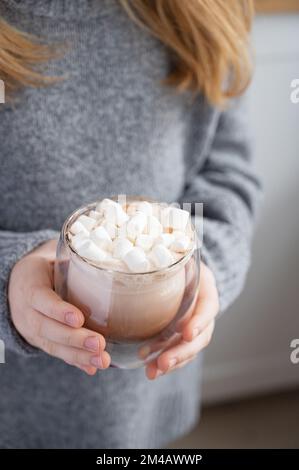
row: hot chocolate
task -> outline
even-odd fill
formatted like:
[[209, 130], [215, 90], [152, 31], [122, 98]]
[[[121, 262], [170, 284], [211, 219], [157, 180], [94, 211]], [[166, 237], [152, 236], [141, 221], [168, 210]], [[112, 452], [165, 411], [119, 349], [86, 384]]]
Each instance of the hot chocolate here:
[[189, 213], [176, 207], [145, 201], [131, 199], [121, 204], [109, 198], [81, 209], [71, 216], [64, 226], [61, 243], [60, 258], [63, 250], [67, 251], [68, 263], [63, 275], [64, 281], [63, 293], [59, 276], [59, 266], [56, 270], [56, 283], [58, 289], [64, 298], [80, 308], [86, 317], [86, 326], [103, 334], [109, 347], [115, 352], [119, 344], [123, 352], [113, 364], [120, 366], [133, 367], [126, 362], [125, 354], [136, 357], [139, 346], [167, 329], [181, 312], [182, 305], [186, 304], [186, 292], [190, 297], [190, 266], [193, 265], [194, 279], [199, 271], [194, 269], [195, 234], [191, 224]]

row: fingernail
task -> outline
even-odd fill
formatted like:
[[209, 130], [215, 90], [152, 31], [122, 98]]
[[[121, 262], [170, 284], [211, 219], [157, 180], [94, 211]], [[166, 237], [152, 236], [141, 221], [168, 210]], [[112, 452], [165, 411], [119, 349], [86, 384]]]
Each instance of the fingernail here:
[[168, 369], [170, 369], [176, 365], [177, 363], [177, 359], [175, 358], [173, 358], [169, 360], [169, 365]]
[[163, 371], [162, 371], [159, 369], [158, 368], [155, 376], [155, 378], [157, 378], [162, 375], [163, 375]]
[[151, 350], [150, 346], [146, 346], [148, 345], [141, 347], [139, 351], [139, 357], [142, 359], [144, 359], [150, 354]]
[[195, 328], [193, 331], [192, 338], [193, 339], [198, 336], [198, 335], [200, 331], [200, 329], [199, 328]]
[[76, 326], [78, 322], [76, 314], [73, 313], [73, 312], [69, 312], [65, 314], [65, 322], [71, 326]]
[[91, 357], [90, 361], [91, 365], [95, 366], [96, 367], [101, 369], [103, 368], [103, 364], [101, 356], [95, 356]]
[[99, 349], [99, 339], [96, 337], [89, 337], [85, 339], [84, 343], [84, 347], [92, 351], [98, 351]]

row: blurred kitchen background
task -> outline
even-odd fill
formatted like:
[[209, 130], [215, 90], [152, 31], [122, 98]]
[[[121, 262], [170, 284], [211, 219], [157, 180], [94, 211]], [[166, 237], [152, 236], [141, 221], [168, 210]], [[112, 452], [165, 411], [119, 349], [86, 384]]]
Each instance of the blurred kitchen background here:
[[292, 103], [290, 96], [292, 91], [291, 82], [299, 77], [299, 0], [256, 0], [258, 13], [255, 22], [253, 37], [256, 59], [256, 71], [250, 91], [250, 113], [257, 167], [264, 181], [265, 199], [253, 249], [252, 265], [245, 290], [230, 310], [218, 321], [213, 341], [207, 350], [203, 382], [204, 408], [199, 426], [187, 437], [171, 446], [180, 448], [287, 447], [299, 448], [299, 364], [293, 364], [290, 359], [292, 339], [299, 338], [299, 103]]

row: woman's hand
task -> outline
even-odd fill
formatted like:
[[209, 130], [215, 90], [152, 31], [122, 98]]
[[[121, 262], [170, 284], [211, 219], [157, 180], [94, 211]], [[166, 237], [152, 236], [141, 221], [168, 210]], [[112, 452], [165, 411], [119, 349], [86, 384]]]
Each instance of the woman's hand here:
[[195, 358], [197, 354], [209, 344], [214, 330], [215, 318], [219, 309], [219, 299], [214, 277], [211, 271], [205, 264], [201, 263], [199, 294], [195, 307], [190, 311], [190, 315], [186, 315], [187, 320], [180, 325], [180, 334], [175, 340], [175, 344], [172, 344], [153, 361], [146, 366], [146, 374], [149, 379], [154, 379], [162, 375], [182, 367]]
[[110, 363], [110, 356], [105, 350], [105, 340], [103, 336], [82, 326], [84, 322], [84, 316], [78, 308], [62, 300], [53, 290], [53, 265], [56, 249], [56, 241], [52, 240], [42, 245], [18, 261], [13, 268], [10, 277], [8, 291], [8, 297], [12, 320], [16, 329], [27, 342], [53, 356], [61, 359], [68, 364], [78, 367], [90, 375], [94, 375], [98, 369], [106, 369]]

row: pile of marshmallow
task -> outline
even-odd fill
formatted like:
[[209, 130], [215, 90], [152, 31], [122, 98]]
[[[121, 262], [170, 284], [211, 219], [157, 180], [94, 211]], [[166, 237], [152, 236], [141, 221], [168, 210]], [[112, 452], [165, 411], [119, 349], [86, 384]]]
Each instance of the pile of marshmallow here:
[[73, 249], [82, 257], [100, 266], [127, 272], [142, 273], [168, 267], [183, 257], [194, 245], [194, 235], [190, 221], [190, 216], [189, 212], [178, 208], [145, 201], [133, 201], [128, 204], [121, 204], [113, 200], [106, 198], [96, 205], [95, 209], [89, 211], [79, 216], [70, 227], [68, 235]]

